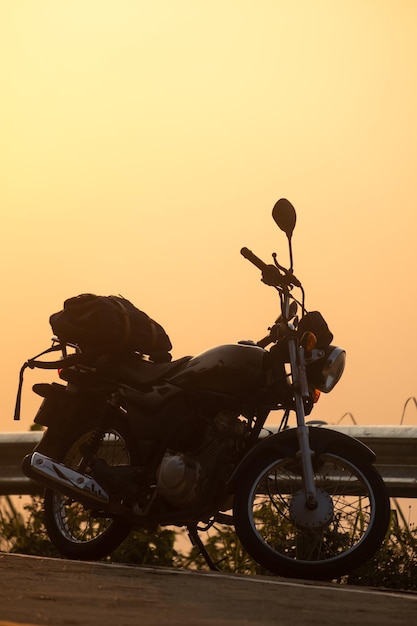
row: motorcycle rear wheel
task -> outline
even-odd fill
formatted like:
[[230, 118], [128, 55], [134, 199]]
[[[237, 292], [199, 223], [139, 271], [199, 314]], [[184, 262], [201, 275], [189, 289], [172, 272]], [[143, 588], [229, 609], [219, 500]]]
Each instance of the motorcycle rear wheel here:
[[[44, 518], [46, 530], [51, 541], [63, 557], [78, 560], [98, 560], [107, 556], [121, 544], [130, 532], [131, 526], [123, 521], [107, 517], [100, 511], [87, 508], [82, 504], [48, 487], [45, 492], [44, 503]], [[103, 432], [95, 456], [105, 460], [109, 466], [131, 465], [133, 461], [133, 452], [130, 448], [130, 439], [123, 424], [116, 424]], [[70, 468], [78, 469], [83, 461], [83, 455], [80, 448], [89, 440], [93, 433], [93, 427], [88, 428], [74, 437], [72, 441], [64, 447], [56, 460], [61, 461]]]
[[273, 573], [282, 576], [318, 580], [330, 580], [340, 578], [359, 566], [374, 555], [384, 540], [389, 525], [390, 513], [389, 499], [382, 479], [371, 463], [358, 461], [352, 456], [327, 452], [314, 460], [318, 507], [312, 511], [306, 507], [301, 468], [298, 460], [293, 458], [277, 459], [273, 452], [259, 458], [241, 478], [235, 495], [234, 512], [236, 532], [246, 550], [256, 562]]

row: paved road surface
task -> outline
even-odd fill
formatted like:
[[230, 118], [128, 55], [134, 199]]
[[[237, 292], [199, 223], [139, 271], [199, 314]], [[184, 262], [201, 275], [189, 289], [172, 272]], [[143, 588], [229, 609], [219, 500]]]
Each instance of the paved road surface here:
[[0, 626], [20, 624], [65, 626], [160, 626], [166, 624], [174, 626], [278, 626], [282, 624], [293, 626], [389, 625], [408, 626], [417, 622], [417, 594], [390, 592], [360, 587], [352, 587], [318, 583], [292, 581], [287, 579], [239, 576], [158, 568], [146, 568], [95, 563], [86, 563], [0, 553]]

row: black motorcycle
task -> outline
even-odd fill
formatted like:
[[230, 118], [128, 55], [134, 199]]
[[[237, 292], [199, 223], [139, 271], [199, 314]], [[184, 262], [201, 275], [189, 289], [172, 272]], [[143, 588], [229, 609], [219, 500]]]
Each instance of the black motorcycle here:
[[[273, 219], [289, 238], [290, 269], [279, 264], [274, 253], [272, 264], [266, 264], [245, 247], [240, 252], [262, 272], [262, 280], [278, 292], [282, 312], [265, 337], [256, 343], [247, 341], [214, 347], [198, 355], [173, 361], [151, 359], [142, 352], [124, 347], [87, 350], [58, 336], [50, 348], [27, 362], [24, 367], [57, 368], [63, 383], [37, 384], [33, 390], [44, 398], [34, 422], [47, 428], [37, 448], [23, 460], [23, 473], [46, 487], [44, 499], [45, 523], [50, 539], [63, 556], [75, 559], [100, 559], [110, 554], [134, 528], [150, 529], [170, 525], [185, 527], [212, 569], [216, 568], [199, 535], [201, 524], [230, 523], [250, 556], [261, 566], [278, 575], [309, 579], [333, 579], [344, 575], [374, 555], [385, 537], [391, 512], [385, 484], [373, 465], [375, 454], [361, 442], [316, 422], [305, 422], [321, 392], [330, 393], [343, 373], [346, 352], [332, 344], [333, 335], [319, 312], [306, 312], [303, 286], [293, 273], [292, 236], [297, 216], [291, 203], [281, 198], [273, 208]], [[264, 427], [270, 411], [281, 411], [280, 427], [274, 433]], [[52, 362], [39, 360], [40, 355], [57, 350], [62, 351], [62, 359]], [[289, 427], [290, 414], [295, 414], [296, 426]]]

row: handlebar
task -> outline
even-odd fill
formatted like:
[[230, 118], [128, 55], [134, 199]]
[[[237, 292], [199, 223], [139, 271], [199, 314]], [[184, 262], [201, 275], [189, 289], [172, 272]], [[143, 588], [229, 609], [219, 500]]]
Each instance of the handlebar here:
[[290, 282], [285, 275], [281, 274], [280, 270], [275, 265], [267, 264], [258, 257], [250, 250], [245, 247], [241, 249], [241, 254], [259, 269], [262, 271], [262, 280], [265, 284], [276, 287], [281, 287], [288, 286]]
[[267, 266], [268, 265], [264, 262], [252, 252], [252, 251], [245, 247], [243, 247], [240, 252], [241, 252], [242, 256], [247, 259], [262, 271], [264, 271]]
[[[243, 257], [247, 259], [259, 269], [262, 271], [262, 281], [268, 285], [278, 287], [287, 287], [293, 285], [301, 288], [301, 282], [294, 276], [292, 272], [285, 269], [280, 266], [269, 264], [267, 264], [254, 254], [252, 251], [245, 247], [243, 247], [240, 251]], [[280, 269], [282, 269], [282, 274]]]

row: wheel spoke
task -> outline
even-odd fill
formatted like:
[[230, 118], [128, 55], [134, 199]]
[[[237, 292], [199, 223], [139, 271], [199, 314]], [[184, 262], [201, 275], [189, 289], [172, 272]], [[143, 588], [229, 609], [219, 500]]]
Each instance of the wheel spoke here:
[[[260, 477], [253, 491], [252, 518], [255, 531], [268, 546], [292, 559], [307, 561], [319, 561], [335, 557], [352, 549], [365, 537], [373, 517], [373, 504], [370, 490], [366, 480], [350, 463], [337, 457], [329, 455], [322, 457], [315, 476], [316, 486], [332, 496], [328, 500], [323, 496], [318, 505], [323, 511], [314, 516], [305, 507], [305, 517], [302, 509], [299, 520], [291, 511], [292, 504], [302, 497], [303, 490], [301, 469], [291, 460], [282, 460], [267, 469]], [[333, 508], [330, 516], [326, 508], [330, 501]]]
[[[54, 517], [62, 535], [69, 541], [81, 544], [90, 542], [105, 534], [112, 526], [114, 520], [103, 517], [98, 517], [91, 511], [78, 502], [56, 492], [53, 496]], [[130, 463], [129, 453], [122, 437], [115, 431], [110, 431], [103, 434], [96, 456], [101, 458], [110, 466], [126, 465]], [[76, 441], [70, 449], [64, 459], [64, 463], [69, 467], [78, 468], [84, 462], [80, 449], [88, 440], [92, 433], [86, 433], [83, 437]]]

